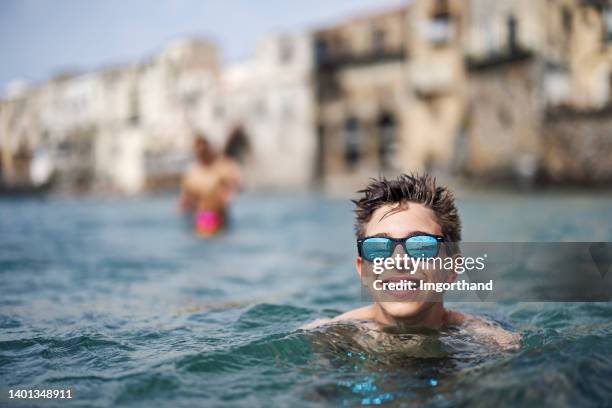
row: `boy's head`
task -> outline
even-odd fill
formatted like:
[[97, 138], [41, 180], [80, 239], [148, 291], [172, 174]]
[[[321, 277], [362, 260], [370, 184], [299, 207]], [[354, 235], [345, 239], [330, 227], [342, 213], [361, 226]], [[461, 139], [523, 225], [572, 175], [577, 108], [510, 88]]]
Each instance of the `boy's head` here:
[[[358, 199], [353, 201], [356, 206], [356, 230], [357, 238], [376, 237], [404, 238], [414, 235], [426, 234], [445, 238], [437, 257], [453, 256], [458, 254], [458, 243], [461, 238], [461, 225], [453, 194], [444, 187], [436, 185], [435, 179], [427, 175], [403, 175], [394, 180], [381, 179], [372, 181], [365, 189], [358, 191], [363, 195]], [[409, 293], [393, 292], [373, 293], [375, 299], [386, 313], [398, 318], [416, 316], [428, 308], [432, 302], [441, 301], [441, 296], [435, 294], [415, 291]], [[367, 282], [371, 290], [371, 284], [375, 278], [389, 283], [403, 279], [412, 279], [417, 285], [419, 281], [436, 282], [454, 279], [454, 275], [443, 274], [436, 270], [419, 268], [412, 274], [395, 269], [387, 270], [379, 275], [373, 274], [372, 262], [358, 255], [356, 265], [363, 282]], [[396, 245], [393, 251], [393, 258], [397, 255], [403, 256], [406, 252], [406, 246]]]

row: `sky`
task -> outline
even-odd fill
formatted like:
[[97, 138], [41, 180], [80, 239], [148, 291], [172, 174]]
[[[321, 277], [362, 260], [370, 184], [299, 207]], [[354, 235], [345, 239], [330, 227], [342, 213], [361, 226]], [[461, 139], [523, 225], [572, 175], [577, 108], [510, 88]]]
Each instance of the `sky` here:
[[402, 5], [402, 0], [310, 0], [302, 1], [280, 0], [24, 0], [0, 0], [0, 92], [10, 81], [18, 79], [36, 83], [62, 71], [84, 71], [137, 60], [158, 51], [174, 39], [190, 36], [208, 37], [216, 43], [226, 62], [248, 57], [261, 37], [267, 33], [302, 30], [319, 26], [366, 11]]

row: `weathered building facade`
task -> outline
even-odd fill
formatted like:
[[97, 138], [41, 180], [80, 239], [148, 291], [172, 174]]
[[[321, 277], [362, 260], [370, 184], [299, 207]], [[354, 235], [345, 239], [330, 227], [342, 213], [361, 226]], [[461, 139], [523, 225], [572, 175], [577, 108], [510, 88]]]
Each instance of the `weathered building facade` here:
[[225, 67], [217, 91], [217, 121], [206, 133], [217, 137], [216, 143], [241, 162], [248, 185], [255, 188], [268, 189], [303, 189], [309, 186], [312, 180], [315, 144], [314, 127], [314, 99], [312, 85], [312, 49], [309, 33], [288, 33], [267, 36], [259, 44], [252, 57]]
[[455, 142], [465, 118], [466, 76], [462, 45], [465, 17], [465, 11], [461, 0], [444, 0], [440, 1], [416, 0], [411, 4], [410, 11], [407, 15], [407, 91], [410, 99], [403, 112], [407, 130], [407, 143], [403, 146], [402, 155], [405, 163], [402, 170], [450, 173], [455, 153]]
[[612, 182], [612, 174], [610, 132], [603, 129], [612, 122], [610, 93], [612, 73], [610, 8], [606, 1], [545, 0], [533, 2], [491, 2], [471, 0], [469, 12], [471, 34], [465, 50], [469, 69], [467, 80], [469, 92], [468, 127], [461, 141], [459, 153], [462, 171], [476, 178], [493, 180], [504, 179], [540, 182], [598, 184]]
[[318, 176], [329, 188], [343, 188], [363, 184], [363, 180], [372, 175], [396, 170], [399, 165], [398, 148], [405, 133], [402, 118], [402, 109], [407, 104], [405, 91], [406, 83], [405, 73], [406, 31], [405, 23], [406, 7], [375, 14], [359, 17], [337, 25], [316, 31], [314, 35], [316, 70], [317, 129], [318, 154], [316, 167]]
[[418, 0], [408, 6], [357, 18], [315, 32], [314, 42], [316, 58], [318, 137], [319, 149], [318, 176], [327, 187], [349, 189], [362, 184], [369, 177], [409, 171], [423, 171], [436, 169], [448, 171], [454, 154], [454, 140], [464, 117], [465, 77], [461, 47], [462, 9], [460, 1], [444, 1], [432, 2]]
[[[26, 89], [15, 95], [9, 95], [0, 102], [0, 136], [2, 155], [2, 179], [5, 185], [25, 184], [30, 177], [29, 170], [34, 153], [42, 148], [53, 158], [55, 188], [77, 190], [101, 189], [133, 193], [169, 181], [175, 185], [189, 157], [195, 127], [190, 120], [190, 114], [207, 84], [215, 83], [218, 70], [216, 50], [210, 43], [198, 39], [173, 43], [160, 53], [141, 63], [131, 64], [80, 74], [60, 75], [38, 86]], [[29, 152], [28, 160], [21, 160], [20, 151]]]
[[544, 106], [543, 96], [539, 87], [543, 72], [543, 64], [534, 57], [537, 50], [543, 47], [545, 30], [538, 16], [543, 10], [538, 9], [544, 3], [519, 0], [510, 2], [490, 2], [483, 0], [471, 0], [465, 3], [465, 39], [463, 50], [465, 56], [467, 99], [465, 127], [457, 140], [455, 164], [460, 173], [475, 180], [496, 181], [511, 181], [515, 179], [529, 180], [534, 177], [537, 170], [540, 146], [539, 140]]
[[265, 188], [302, 189], [315, 181], [331, 190], [353, 191], [370, 177], [417, 170], [469, 177], [475, 180], [508, 180], [589, 183], [612, 183], [609, 127], [612, 122], [612, 10], [607, 0], [413, 0], [405, 6], [362, 15], [308, 32], [266, 36], [250, 58], [223, 67], [213, 44], [202, 40], [179, 41], [145, 61], [78, 75], [63, 75], [33, 88], [15, 87], [0, 103], [0, 166], [4, 183], [20, 184], [29, 180], [29, 164], [41, 148], [54, 152], [58, 184], [136, 192], [153, 187], [177, 185], [182, 170], [190, 158], [193, 136], [203, 134], [218, 148], [241, 161], [249, 186]]
[[86, 190], [94, 188], [132, 193], [146, 189], [177, 186], [182, 172], [191, 158], [194, 137], [204, 135], [220, 151], [227, 150], [241, 161], [250, 186], [267, 188], [302, 188], [311, 184], [314, 142], [312, 81], [312, 49], [308, 33], [270, 36], [263, 40], [252, 58], [226, 67], [220, 65], [214, 45], [204, 40], [184, 40], [173, 43], [156, 55], [138, 63], [76, 75], [57, 77], [36, 87], [21, 90], [0, 101], [0, 146], [3, 182], [10, 185], [31, 182], [29, 173], [33, 152], [41, 147], [49, 150], [55, 159], [55, 187]]
[[[610, 110], [612, 14], [608, 1], [554, 0], [492, 2], [487, 0], [416, 0], [403, 8], [359, 17], [315, 32], [319, 158], [319, 177], [334, 188], [355, 179], [355, 186], [368, 177], [401, 171], [426, 171], [465, 176], [480, 180], [533, 181], [566, 181], [604, 183], [612, 181], [608, 167], [603, 162], [609, 155], [604, 128]], [[578, 170], [576, 165], [568, 165], [575, 154], [593, 159], [597, 164], [597, 171]], [[600, 147], [599, 155], [577, 143], [568, 143], [568, 138], [580, 139], [584, 133], [590, 141], [586, 145]], [[570, 113], [567, 120], [555, 112]]]
[[555, 0], [551, 4], [548, 15], [550, 31], [545, 58], [549, 68], [545, 81], [549, 86], [546, 114], [543, 121], [541, 165], [546, 182], [569, 183], [612, 184], [612, 6], [608, 0], [579, 1]]

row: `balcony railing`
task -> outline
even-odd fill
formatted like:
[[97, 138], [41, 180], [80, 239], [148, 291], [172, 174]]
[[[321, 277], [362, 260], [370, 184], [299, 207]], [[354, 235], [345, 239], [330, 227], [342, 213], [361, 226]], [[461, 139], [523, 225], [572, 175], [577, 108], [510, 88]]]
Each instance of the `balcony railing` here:
[[397, 47], [395, 48], [373, 49], [360, 52], [356, 52], [349, 50], [331, 50], [317, 53], [317, 67], [320, 69], [334, 69], [344, 66], [359, 65], [363, 65], [391, 61], [399, 61], [403, 60], [405, 56], [405, 52], [403, 47]]
[[410, 64], [409, 73], [412, 84], [417, 94], [421, 96], [432, 96], [446, 92], [451, 89], [454, 83], [456, 65], [450, 61], [446, 61], [442, 59], [431, 58], [426, 60], [414, 61]]

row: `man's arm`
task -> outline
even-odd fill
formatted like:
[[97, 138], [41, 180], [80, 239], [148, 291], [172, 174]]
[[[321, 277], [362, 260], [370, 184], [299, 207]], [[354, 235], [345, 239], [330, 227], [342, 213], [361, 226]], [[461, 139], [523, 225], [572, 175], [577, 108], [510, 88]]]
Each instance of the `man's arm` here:
[[188, 169], [182, 178], [181, 183], [181, 188], [179, 200], [179, 209], [184, 212], [191, 211], [195, 210], [196, 206], [196, 198], [189, 190], [189, 185], [190, 169]]

